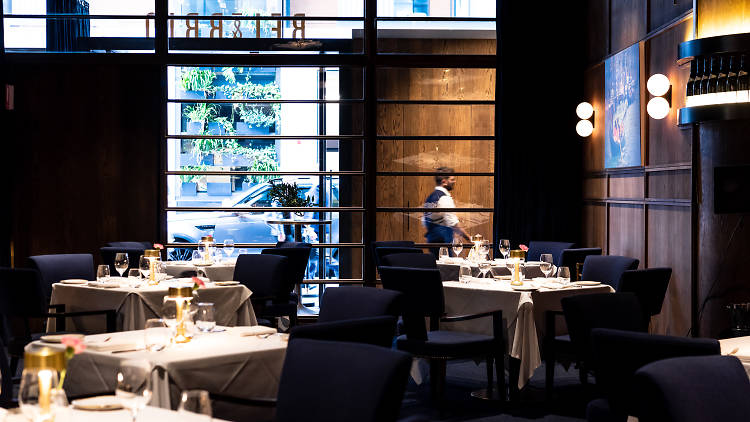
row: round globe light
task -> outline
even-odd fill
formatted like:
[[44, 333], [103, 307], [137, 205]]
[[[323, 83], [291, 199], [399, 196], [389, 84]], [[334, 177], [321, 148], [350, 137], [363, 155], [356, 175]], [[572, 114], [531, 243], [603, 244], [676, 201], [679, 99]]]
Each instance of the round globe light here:
[[662, 119], [666, 117], [669, 113], [670, 107], [668, 102], [665, 98], [661, 97], [653, 97], [647, 104], [647, 114], [654, 119]]
[[588, 119], [592, 116], [594, 111], [593, 107], [590, 103], [586, 102], [582, 102], [577, 106], [576, 111], [576, 115], [581, 119]]
[[577, 123], [576, 127], [576, 131], [578, 135], [585, 138], [591, 135], [593, 131], [593, 124], [588, 120], [582, 120]]
[[670, 86], [670, 81], [665, 75], [661, 74], [654, 74], [648, 79], [647, 84], [647, 88], [648, 92], [655, 96], [662, 96], [666, 94], [669, 90]]

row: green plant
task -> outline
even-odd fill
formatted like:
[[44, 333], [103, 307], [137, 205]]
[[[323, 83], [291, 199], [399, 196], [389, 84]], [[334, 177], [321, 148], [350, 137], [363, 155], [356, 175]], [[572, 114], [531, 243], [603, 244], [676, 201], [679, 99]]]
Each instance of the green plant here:
[[190, 121], [196, 122], [200, 122], [204, 123], [213, 120], [218, 113], [217, 106], [213, 104], [202, 103], [198, 103], [193, 106], [189, 105], [185, 107], [183, 114], [190, 119]]
[[[206, 177], [203, 175], [179, 175], [180, 179], [182, 183], [188, 183], [193, 182], [198, 183], [202, 177]], [[184, 171], [205, 171], [209, 170], [209, 166], [205, 165], [199, 165], [195, 166], [181, 166], [180, 169]]]
[[[247, 148], [249, 152], [248, 158], [252, 160], [252, 163], [249, 169], [251, 171], [279, 171], [275, 148], [269, 147], [260, 149], [253, 149]], [[253, 175], [247, 176], [246, 180], [250, 183], [262, 183], [272, 179], [277, 176], [271, 175]]]
[[[302, 192], [296, 183], [275, 182], [277, 183], [273, 183], [268, 195], [271, 200], [276, 201], [283, 207], [309, 207], [313, 205], [311, 199], [301, 194]], [[305, 212], [299, 211], [294, 212], [297, 216], [302, 216]]]
[[188, 70], [183, 72], [181, 78], [181, 85], [184, 91], [203, 91], [204, 93], [208, 90], [211, 91], [211, 85], [216, 77], [214, 73], [211, 69], [202, 70], [199, 68], [191, 68]]
[[[250, 125], [261, 127], [270, 127], [277, 123], [279, 119], [281, 108], [279, 103], [264, 104], [252, 103], [235, 103], [233, 109], [239, 113], [241, 120]], [[275, 84], [256, 84], [249, 81], [250, 77], [248, 74], [246, 83], [238, 85], [231, 89], [231, 99], [252, 99], [275, 100], [281, 99], [280, 88]]]

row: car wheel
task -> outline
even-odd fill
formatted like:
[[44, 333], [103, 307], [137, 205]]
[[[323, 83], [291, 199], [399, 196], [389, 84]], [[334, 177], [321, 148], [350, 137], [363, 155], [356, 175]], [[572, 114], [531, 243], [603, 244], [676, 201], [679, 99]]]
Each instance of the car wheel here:
[[[190, 261], [192, 258], [192, 254], [193, 250], [190, 248], [171, 248], [168, 254], [168, 261]], [[188, 241], [183, 239], [175, 239], [174, 242], [177, 243], [183, 242], [188, 243]]]

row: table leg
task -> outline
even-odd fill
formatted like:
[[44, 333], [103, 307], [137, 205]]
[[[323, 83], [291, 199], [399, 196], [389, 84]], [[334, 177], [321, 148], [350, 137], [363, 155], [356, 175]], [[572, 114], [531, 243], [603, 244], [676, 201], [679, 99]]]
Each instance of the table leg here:
[[295, 242], [301, 242], [302, 240], [302, 230], [303, 226], [301, 225], [294, 225], [294, 234]]

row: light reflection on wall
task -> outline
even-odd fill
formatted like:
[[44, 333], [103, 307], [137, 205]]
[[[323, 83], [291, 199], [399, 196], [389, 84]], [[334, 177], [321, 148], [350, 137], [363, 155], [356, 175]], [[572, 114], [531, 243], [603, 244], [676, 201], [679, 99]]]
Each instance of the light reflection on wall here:
[[750, 1], [746, 0], [741, 1], [709, 0], [698, 0], [696, 5], [697, 27], [696, 38], [704, 38], [716, 36], [750, 32]]

